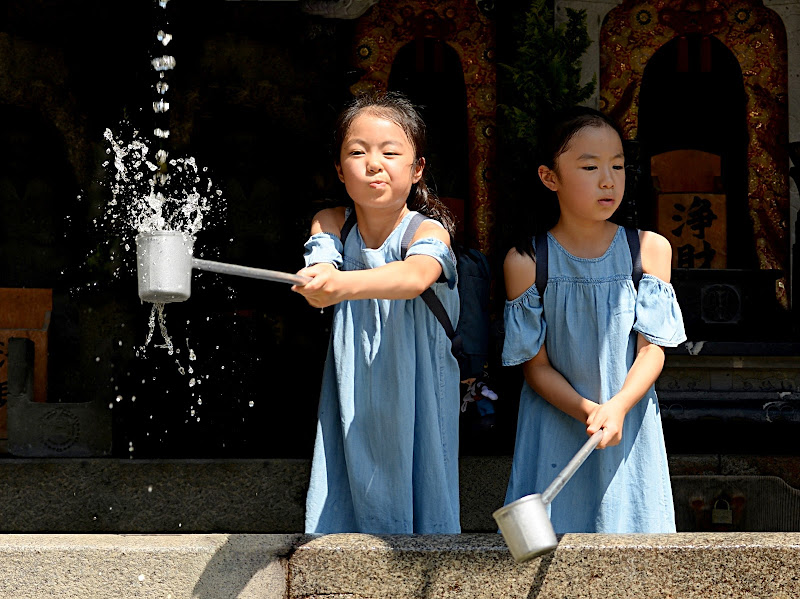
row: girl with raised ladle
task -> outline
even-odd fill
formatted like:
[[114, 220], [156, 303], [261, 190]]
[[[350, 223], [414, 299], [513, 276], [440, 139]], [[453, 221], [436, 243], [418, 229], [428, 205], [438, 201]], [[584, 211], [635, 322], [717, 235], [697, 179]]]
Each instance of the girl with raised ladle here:
[[[602, 441], [548, 508], [554, 532], [648, 533], [675, 532], [674, 507], [660, 415], [654, 384], [664, 365], [664, 347], [673, 347], [686, 340], [681, 312], [670, 280], [672, 247], [665, 238], [653, 232], [622, 228], [609, 220], [620, 205], [625, 188], [625, 167], [621, 134], [603, 113], [579, 106], [562, 112], [549, 121], [549, 129], [540, 139], [542, 156], [537, 176], [530, 182], [558, 205], [558, 220], [524, 232], [505, 258], [504, 272], [507, 300], [504, 311], [505, 331], [503, 365], [522, 365], [524, 375], [512, 469], [505, 504], [544, 490], [589, 436], [603, 428]], [[532, 215], [545, 213], [544, 204], [531, 203]]]
[[[307, 285], [292, 287], [314, 307], [334, 306], [332, 329], [322, 385], [310, 484], [307, 497], [305, 529], [307, 533], [353, 532], [395, 534], [399, 533], [460, 533], [458, 477], [459, 370], [443, 327], [419, 295], [431, 286], [453, 321], [457, 323], [459, 307], [454, 256], [451, 250], [452, 216], [425, 184], [425, 125], [413, 105], [399, 94], [385, 93], [358, 97], [339, 117], [335, 133], [334, 164], [353, 205], [323, 210], [312, 218], [311, 236], [304, 246], [306, 267], [297, 273], [313, 278]], [[428, 217], [412, 236], [405, 257], [402, 253], [403, 237], [417, 211]], [[342, 230], [352, 213], [357, 219], [348, 235]]]

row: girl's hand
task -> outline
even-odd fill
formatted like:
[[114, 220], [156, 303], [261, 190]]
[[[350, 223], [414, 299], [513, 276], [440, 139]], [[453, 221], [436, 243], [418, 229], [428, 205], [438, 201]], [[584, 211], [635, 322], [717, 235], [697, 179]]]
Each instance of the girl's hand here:
[[613, 398], [606, 403], [597, 405], [597, 407], [591, 411], [586, 421], [587, 427], [587, 434], [590, 436], [600, 429], [604, 429], [604, 435], [597, 447], [598, 449], [618, 445], [621, 441], [624, 421], [627, 411], [619, 402], [615, 402]]
[[343, 290], [339, 280], [342, 274], [333, 264], [326, 263], [320, 263], [300, 270], [297, 274], [313, 278], [303, 286], [296, 285], [292, 286], [292, 290], [304, 296], [310, 305], [317, 308], [324, 308], [342, 301]]

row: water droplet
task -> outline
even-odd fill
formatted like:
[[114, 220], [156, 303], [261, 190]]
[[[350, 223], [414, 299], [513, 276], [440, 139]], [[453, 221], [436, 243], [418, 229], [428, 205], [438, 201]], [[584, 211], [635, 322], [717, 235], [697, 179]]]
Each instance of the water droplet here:
[[176, 64], [175, 58], [173, 56], [166, 55], [154, 58], [151, 63], [156, 71], [162, 71], [171, 70], [175, 68]]
[[165, 31], [159, 30], [157, 34], [157, 39], [165, 46], [167, 46], [172, 39], [172, 35], [164, 32]]

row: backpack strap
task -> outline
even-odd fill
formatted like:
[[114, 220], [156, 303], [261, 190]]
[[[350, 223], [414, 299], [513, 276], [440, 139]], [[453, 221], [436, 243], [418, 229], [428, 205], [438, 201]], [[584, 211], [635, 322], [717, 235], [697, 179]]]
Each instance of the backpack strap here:
[[643, 274], [640, 247], [639, 232], [636, 228], [626, 226], [625, 230], [630, 251], [632, 260], [632, 280], [635, 288], [638, 292], [638, 286]]
[[461, 336], [457, 334], [453, 327], [452, 323], [441, 301], [435, 293], [432, 288], [428, 287], [420, 296], [443, 327], [452, 345], [451, 349], [453, 354], [457, 357], [461, 354], [463, 347]]
[[[401, 241], [401, 260], [404, 260], [411, 241], [418, 228], [428, 218], [420, 213], [416, 213], [412, 218], [405, 232]], [[340, 232], [340, 237], [343, 247], [350, 232], [357, 223], [357, 218], [355, 210], [351, 210]]]
[[[457, 334], [443, 305], [430, 286], [420, 296], [443, 327], [452, 344], [452, 353], [457, 356], [461, 354], [462, 346], [461, 337]], [[405, 259], [409, 245], [419, 227], [428, 217], [417, 212], [412, 218], [401, 240], [401, 259]], [[356, 214], [354, 209], [349, 215], [341, 231], [340, 238], [344, 247], [345, 240], [356, 223]]]
[[[447, 336], [450, 340], [452, 353], [457, 357], [462, 355], [463, 344], [460, 335], [457, 334], [447, 313], [441, 301], [435, 293], [432, 288], [428, 287], [420, 296], [444, 329]], [[401, 259], [405, 259], [408, 247], [419, 226], [429, 218], [417, 212], [412, 218], [405, 232], [401, 241]], [[444, 281], [444, 273], [440, 279]]]
[[[547, 233], [541, 233], [536, 235], [535, 239], [536, 273], [536, 285], [541, 298], [543, 298], [548, 276], [548, 252]], [[639, 233], [637, 229], [632, 227], [624, 227], [632, 259], [632, 280], [635, 288], [638, 292], [638, 286], [643, 274], [640, 248]]]
[[548, 243], [547, 232], [536, 234], [534, 249], [536, 264], [536, 278], [535, 283], [541, 299], [543, 299], [545, 288], [547, 283], [548, 273]]
[[352, 229], [355, 225], [357, 221], [356, 211], [352, 208], [341, 230], [340, 234], [340, 238], [344, 251], [344, 245], [347, 237]]
[[419, 227], [427, 219], [429, 218], [420, 213], [415, 213], [404, 233], [401, 243], [401, 260], [405, 259], [408, 247], [416, 232]]

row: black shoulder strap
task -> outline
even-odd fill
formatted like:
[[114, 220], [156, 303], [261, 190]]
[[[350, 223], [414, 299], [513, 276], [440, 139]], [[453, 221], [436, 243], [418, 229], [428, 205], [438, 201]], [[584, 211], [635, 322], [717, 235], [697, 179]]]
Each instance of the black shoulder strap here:
[[[437, 319], [442, 325], [448, 337], [453, 343], [453, 353], [456, 354], [460, 347], [456, 348], [456, 343], [461, 344], [460, 337], [457, 336], [449, 317], [443, 305], [430, 286], [420, 295], [423, 300]], [[401, 258], [405, 259], [408, 247], [414, 235], [419, 227], [428, 217], [417, 212], [412, 218], [405, 232], [401, 241]]]
[[357, 221], [356, 211], [352, 208], [341, 230], [340, 235], [340, 239], [344, 248], [344, 246], [346, 239], [353, 227]]
[[[452, 344], [451, 349], [453, 354], [457, 356], [461, 353], [462, 345], [461, 337], [458, 336], [446, 311], [441, 301], [435, 293], [432, 288], [428, 287], [420, 296], [443, 327]], [[419, 226], [429, 218], [417, 212], [412, 218], [405, 232], [401, 241], [401, 259], [405, 259], [408, 247]]]
[[535, 236], [535, 246], [534, 246], [536, 265], [536, 278], [535, 283], [541, 299], [543, 299], [545, 288], [547, 283], [548, 273], [548, 245], [547, 232], [540, 233]]
[[401, 243], [401, 260], [405, 259], [408, 247], [416, 232], [419, 227], [428, 217], [420, 213], [415, 213], [405, 231]]
[[632, 227], [625, 227], [627, 238], [632, 260], [632, 280], [635, 288], [638, 292], [638, 286], [643, 274], [640, 249], [639, 233], [637, 229]]
[[[461, 339], [457, 334], [453, 327], [449, 317], [441, 301], [435, 293], [432, 288], [428, 287], [420, 296], [443, 327], [448, 337], [453, 343], [452, 351], [456, 355], [460, 350]], [[456, 347], [457, 342], [459, 346]]]
[[[540, 295], [543, 298], [548, 276], [548, 254], [547, 233], [536, 234], [535, 241], [536, 269], [536, 285]], [[637, 289], [643, 273], [641, 258], [639, 238], [639, 233], [637, 229], [630, 227], [625, 227], [625, 231], [627, 238], [632, 260], [632, 279], [635, 289]]]
[[[419, 227], [428, 218], [420, 213], [416, 213], [412, 218], [405, 232], [401, 241], [401, 259], [405, 259], [408, 248], [413, 237]], [[340, 239], [343, 246], [350, 232], [357, 222], [357, 219], [355, 210], [351, 210], [340, 232]]]
[[[461, 351], [461, 338], [456, 334], [449, 317], [443, 305], [432, 289], [428, 288], [420, 296], [434, 315], [441, 324], [452, 343], [452, 351], [455, 356]], [[405, 259], [406, 254], [411, 241], [418, 228], [428, 217], [417, 212], [412, 218], [401, 240], [401, 259]], [[352, 210], [345, 223], [342, 229], [340, 237], [343, 245], [350, 231], [356, 223], [356, 218], [355, 211]]]

